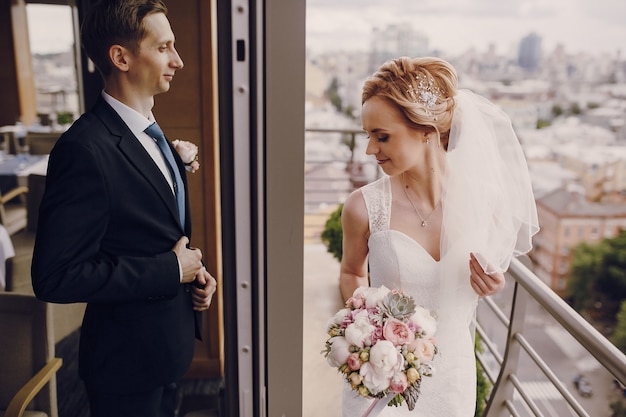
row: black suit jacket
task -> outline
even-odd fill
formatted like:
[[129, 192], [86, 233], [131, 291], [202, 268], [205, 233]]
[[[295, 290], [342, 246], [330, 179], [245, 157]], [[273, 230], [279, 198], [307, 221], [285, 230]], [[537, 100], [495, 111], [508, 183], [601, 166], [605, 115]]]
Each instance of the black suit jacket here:
[[[191, 227], [188, 204], [184, 229], [179, 223], [175, 198], [165, 178], [145, 149], [114, 110], [101, 98], [92, 110], [82, 115], [58, 141], [50, 156], [45, 191], [41, 204], [32, 265], [32, 280], [35, 293], [42, 300], [59, 303], [87, 302], [87, 306], [81, 330], [79, 372], [89, 388], [104, 392], [123, 393], [148, 390], [177, 380], [187, 371], [193, 356], [195, 336], [200, 335], [200, 316], [193, 311], [190, 286], [180, 284], [178, 263], [172, 248], [182, 235], [190, 236]], [[183, 178], [187, 197], [186, 173], [177, 152], [173, 151]]]

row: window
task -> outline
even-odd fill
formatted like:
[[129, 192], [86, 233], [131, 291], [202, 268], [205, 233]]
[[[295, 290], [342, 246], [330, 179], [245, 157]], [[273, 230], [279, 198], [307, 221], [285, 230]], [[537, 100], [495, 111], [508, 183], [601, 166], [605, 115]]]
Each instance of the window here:
[[60, 125], [67, 125], [76, 118], [81, 111], [79, 101], [77, 74], [77, 67], [75, 59], [75, 48], [73, 8], [67, 5], [59, 5], [30, 3], [26, 5], [29, 39], [32, 58], [36, 93], [37, 112], [39, 116], [39, 123], [44, 127], [54, 128]]

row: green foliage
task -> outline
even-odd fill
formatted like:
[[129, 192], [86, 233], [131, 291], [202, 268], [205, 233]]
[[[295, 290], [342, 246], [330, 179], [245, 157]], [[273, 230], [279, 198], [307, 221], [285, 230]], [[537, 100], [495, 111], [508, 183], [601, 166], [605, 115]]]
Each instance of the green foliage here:
[[578, 103], [572, 103], [569, 108], [569, 113], [573, 115], [580, 115], [582, 112], [580, 107]]
[[573, 307], [580, 312], [590, 310], [594, 305], [600, 307], [602, 315], [610, 319], [614, 318], [622, 301], [626, 299], [626, 230], [614, 238], [606, 239], [595, 245], [584, 243], [580, 244], [573, 249], [572, 256], [571, 272], [568, 282], [568, 294], [572, 300]]
[[[488, 401], [491, 389], [491, 385], [488, 380], [481, 365], [477, 359], [476, 364], [477, 390], [476, 397], [476, 402], [475, 417], [479, 417], [483, 415], [485, 409]], [[475, 344], [475, 352], [483, 352], [483, 348], [481, 343], [480, 336], [476, 333]]]
[[610, 404], [611, 413], [610, 417], [626, 417], [626, 406], [623, 402], [619, 401], [615, 401]]
[[57, 123], [58, 123], [62, 125], [69, 124], [73, 122], [73, 114], [70, 112], [57, 112]]
[[539, 129], [541, 129], [550, 126], [551, 124], [549, 121], [541, 119], [540, 118], [537, 122], [536, 128]]
[[339, 84], [338, 80], [335, 76], [331, 82], [329, 86], [325, 91], [326, 95], [333, 106], [337, 111], [342, 112], [343, 108], [342, 100], [339, 94]]
[[352, 119], [356, 119], [356, 116], [354, 115], [355, 109], [353, 105], [347, 105], [345, 110], [345, 114]]
[[623, 352], [626, 353], [626, 300], [621, 303], [621, 307], [619, 312], [617, 315], [617, 324], [611, 337], [611, 341], [615, 344], [615, 346]]
[[341, 219], [341, 213], [343, 208], [343, 204], [340, 204], [335, 211], [333, 211], [327, 220], [323, 231], [321, 235], [321, 240], [326, 246], [328, 252], [332, 254], [340, 262], [342, 258], [342, 243], [343, 237]]
[[558, 117], [562, 115], [563, 114], [563, 110], [560, 105], [555, 104], [552, 108], [552, 113], [553, 117]]
[[572, 253], [572, 260], [570, 268], [570, 275], [568, 279], [568, 296], [572, 300], [573, 308], [580, 312], [588, 310], [593, 304], [595, 300], [591, 295], [594, 293], [594, 289], [596, 278], [600, 273], [603, 255], [598, 245], [593, 246], [586, 243], [582, 243], [573, 248]]

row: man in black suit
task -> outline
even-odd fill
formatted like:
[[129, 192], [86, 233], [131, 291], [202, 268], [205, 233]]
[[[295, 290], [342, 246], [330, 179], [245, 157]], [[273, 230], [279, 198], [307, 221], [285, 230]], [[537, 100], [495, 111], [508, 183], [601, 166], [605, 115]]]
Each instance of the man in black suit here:
[[145, 129], [154, 124], [152, 110], [155, 95], [168, 91], [175, 72], [184, 66], [174, 46], [175, 39], [168, 20], [166, 6], [159, 0], [106, 0], [94, 6], [85, 19], [82, 30], [83, 46], [104, 78], [104, 90], [94, 108], [80, 117], [58, 141], [50, 156], [45, 194], [42, 200], [32, 266], [32, 280], [35, 293], [42, 300], [59, 303], [86, 302], [79, 352], [79, 371], [88, 393], [92, 417], [174, 416], [176, 404], [176, 383], [188, 369], [194, 353], [194, 336], [200, 338], [200, 312], [208, 308], [216, 286], [215, 280], [203, 267], [201, 250], [189, 247], [191, 228], [185, 169], [179, 155], [160, 134]]

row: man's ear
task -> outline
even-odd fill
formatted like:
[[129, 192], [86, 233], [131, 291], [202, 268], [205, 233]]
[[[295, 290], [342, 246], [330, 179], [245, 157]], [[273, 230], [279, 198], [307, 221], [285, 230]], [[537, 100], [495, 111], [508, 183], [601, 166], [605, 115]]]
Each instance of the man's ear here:
[[111, 61], [113, 66], [119, 70], [124, 72], [128, 71], [129, 67], [129, 51], [124, 47], [120, 45], [112, 45], [109, 49], [109, 57]]

